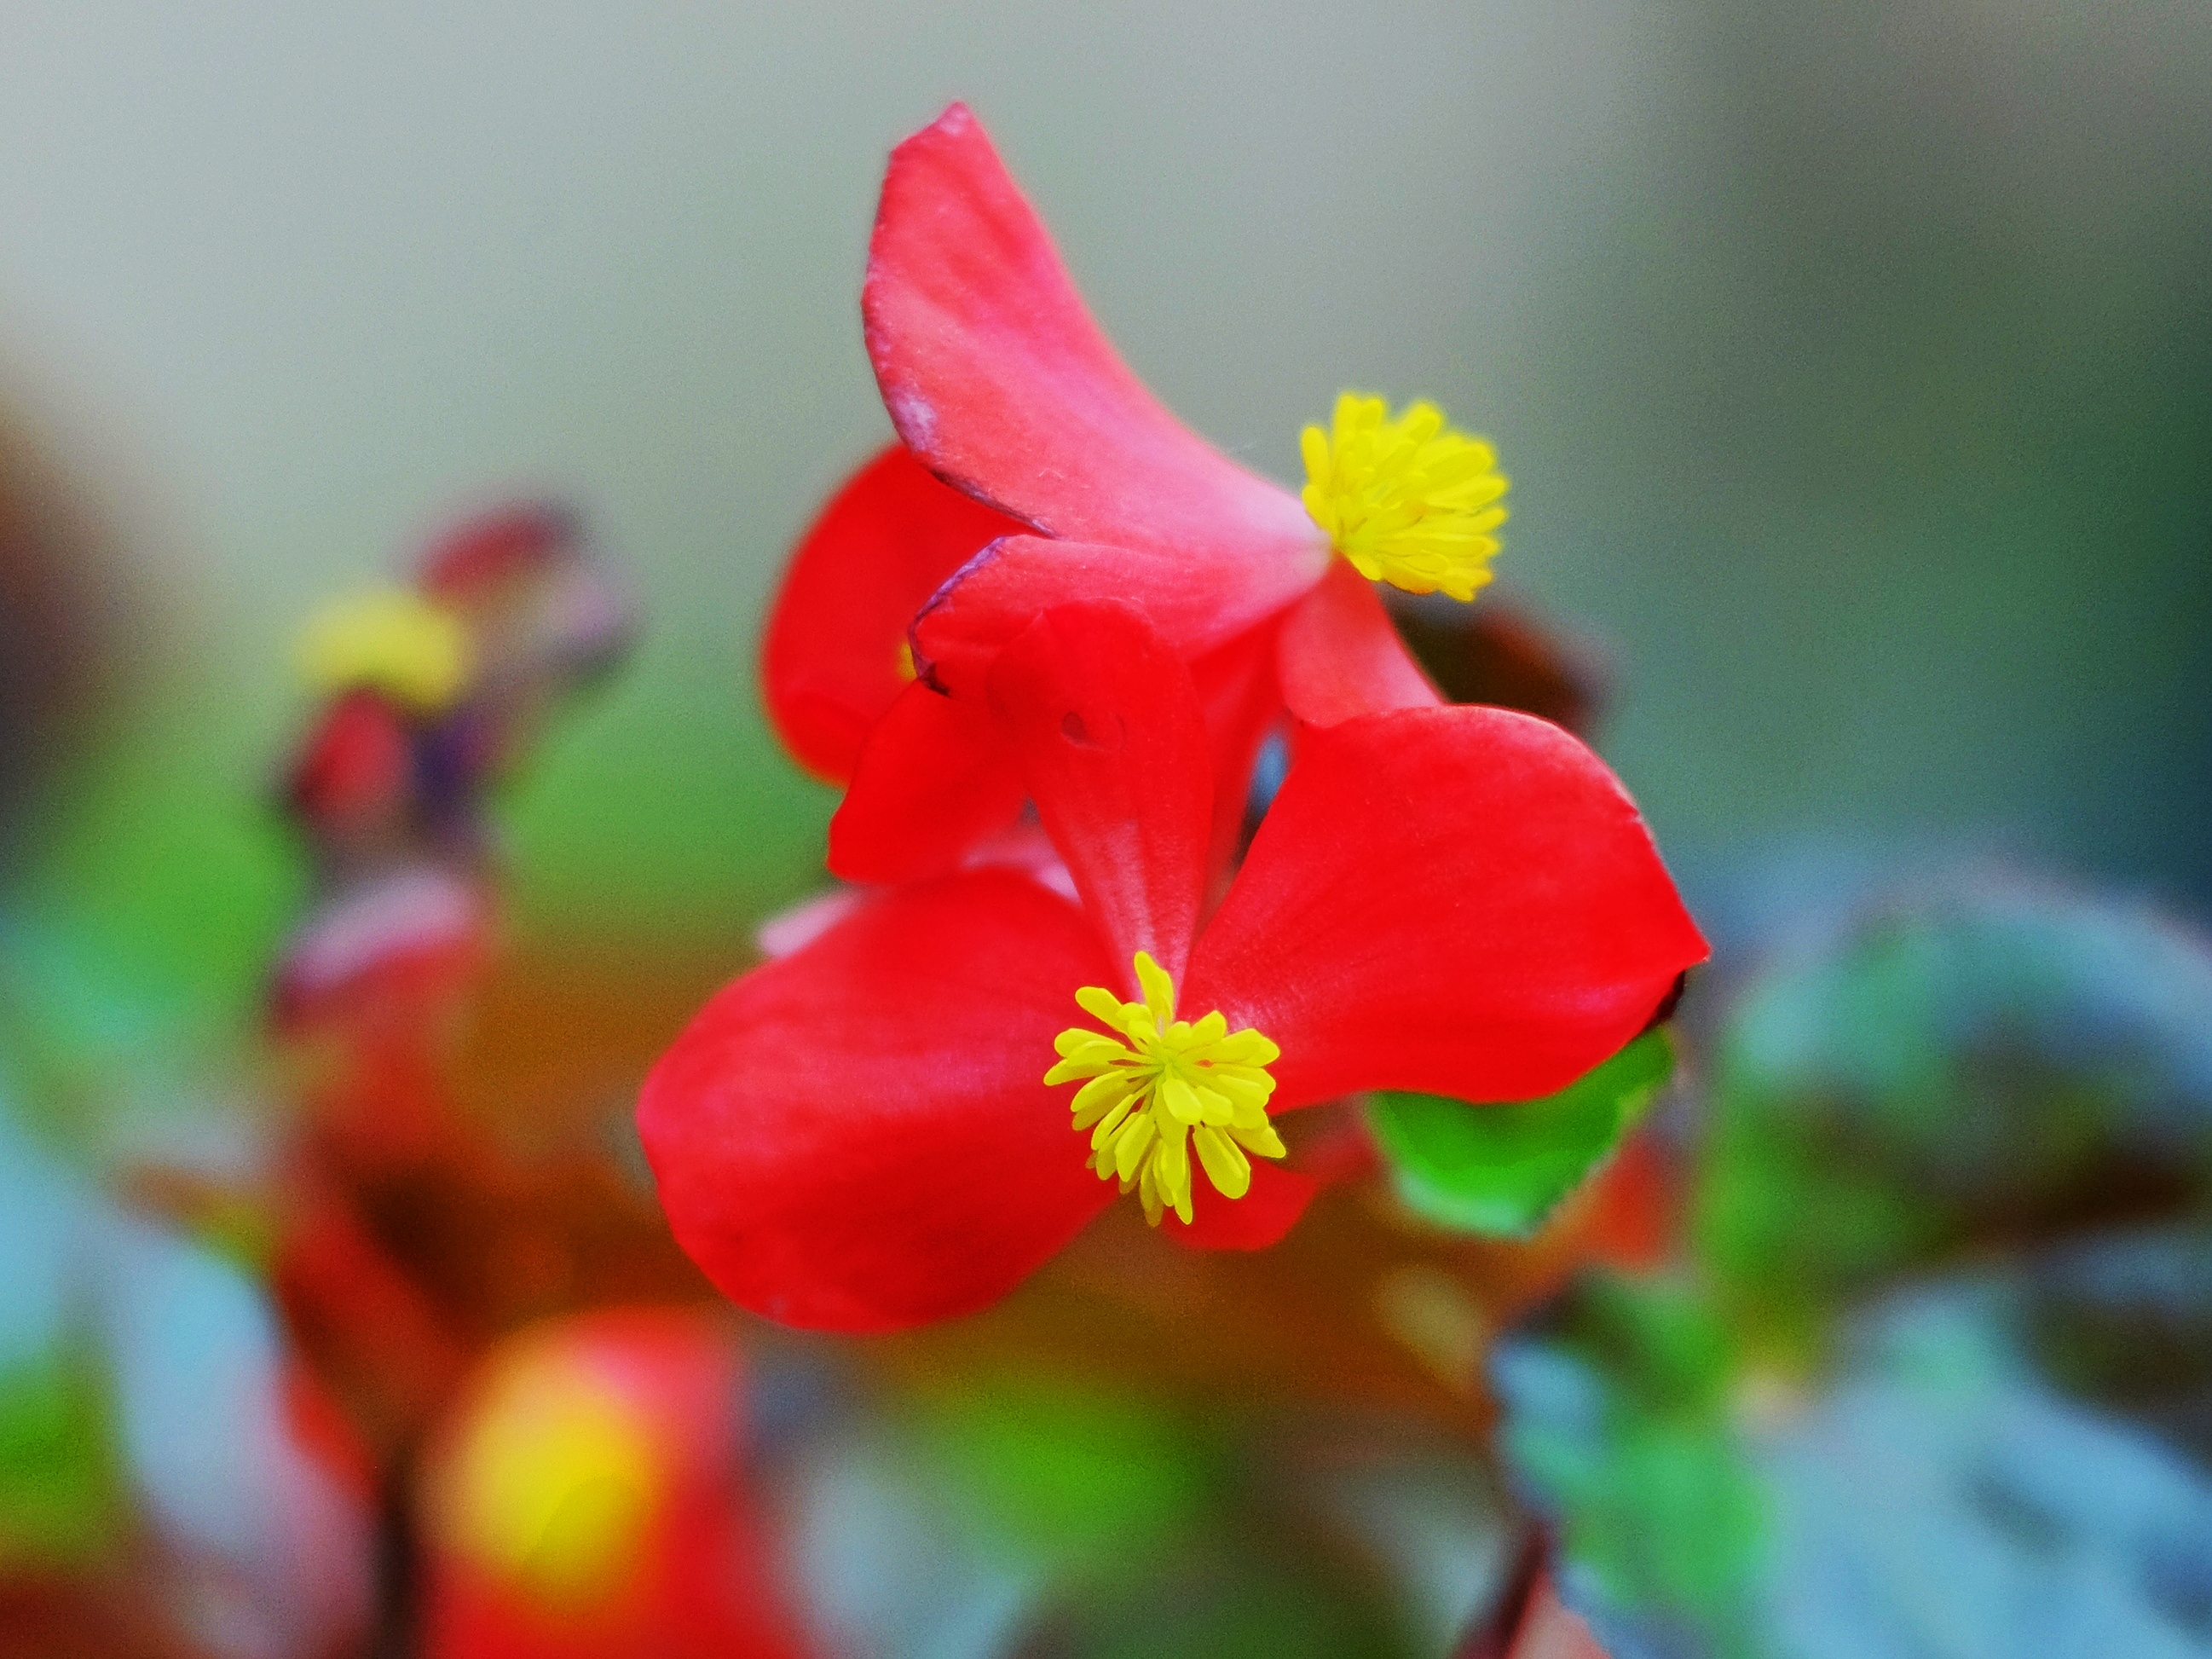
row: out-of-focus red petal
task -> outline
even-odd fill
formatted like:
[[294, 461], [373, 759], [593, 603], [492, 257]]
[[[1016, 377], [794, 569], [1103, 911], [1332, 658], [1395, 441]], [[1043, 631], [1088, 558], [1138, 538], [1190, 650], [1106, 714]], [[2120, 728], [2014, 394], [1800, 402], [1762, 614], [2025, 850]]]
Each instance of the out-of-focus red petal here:
[[1085, 1167], [1086, 1141], [1070, 1131], [1065, 1092], [1043, 1086], [1055, 1035], [1078, 1020], [1073, 990], [1101, 981], [1106, 967], [1092, 931], [1076, 908], [1019, 874], [987, 869], [885, 896], [793, 955], [757, 969], [718, 994], [656, 1066], [642, 1090], [638, 1123], [676, 1238], [727, 1296], [755, 1311], [793, 1325], [856, 1331], [886, 1329], [969, 1312], [996, 1300], [1060, 1248], [1115, 1194]]
[[1320, 567], [1298, 563], [1294, 580], [1277, 580], [1294, 562], [1273, 559], [1266, 579], [1256, 579], [1231, 544], [1206, 542], [1177, 547], [1013, 536], [993, 543], [937, 592], [915, 619], [913, 635], [915, 659], [927, 678], [957, 696], [974, 696], [997, 653], [1043, 611], [1055, 605], [1088, 599], [1120, 599], [1139, 607], [1173, 649], [1188, 660], [1202, 656], [1266, 621], [1300, 598]]
[[1039, 813], [1114, 961], [1116, 985], [1131, 988], [1130, 959], [1143, 949], [1177, 978], [1186, 967], [1205, 887], [1212, 807], [1212, 770], [1204, 723], [1189, 672], [1138, 611], [1122, 604], [1062, 605], [1043, 614], [1002, 653], [988, 680], [992, 706]]
[[1371, 1088], [1419, 1090], [1474, 1101], [1522, 1099], [1557, 1090], [1617, 1050], [1644, 1027], [1680, 972], [1708, 954], [1631, 799], [1600, 759], [1559, 727], [1510, 711], [1466, 706], [1396, 711], [1310, 731], [1237, 877], [1194, 953], [1188, 1000], [1264, 1031], [1284, 1052], [1273, 1067], [1278, 1109]]
[[971, 845], [1011, 822], [1021, 809], [1020, 773], [985, 707], [956, 702], [918, 682], [906, 687], [867, 738], [849, 788], [829, 829], [828, 867], [844, 880], [865, 884], [897, 884], [922, 879], [955, 868]]
[[410, 805], [413, 759], [408, 723], [392, 703], [374, 690], [356, 689], [335, 700], [307, 737], [286, 787], [289, 804], [312, 834], [325, 837], [368, 835], [388, 824], [395, 829]]
[[573, 553], [582, 541], [581, 526], [574, 511], [559, 501], [513, 501], [448, 528], [427, 548], [419, 564], [422, 587], [428, 595], [463, 603], [520, 577], [538, 572], [561, 557]]
[[890, 707], [912, 674], [902, 659], [914, 614], [949, 575], [990, 541], [1021, 528], [1015, 522], [939, 482], [901, 446], [892, 445], [862, 467], [837, 491], [798, 545], [769, 614], [762, 647], [762, 683], [766, 706], [781, 737], [803, 766], [836, 782], [850, 779], [867, 732]]
[[1607, 1654], [1585, 1622], [1561, 1602], [1548, 1572], [1540, 1577], [1529, 1596], [1521, 1624], [1514, 1634], [1505, 1659], [1608, 1659]]
[[1091, 318], [1049, 239], [970, 112], [957, 104], [894, 150], [886, 173], [862, 299], [866, 340], [888, 411], [905, 443], [939, 477], [1054, 538], [1143, 544], [1242, 574], [1224, 595], [1224, 638], [1291, 600], [1319, 574], [1326, 543], [1294, 495], [1232, 463], [1179, 423], [1136, 380]]
[[1279, 665], [1284, 702], [1301, 720], [1327, 726], [1361, 714], [1400, 708], [1437, 706], [1443, 699], [1404, 647], [1373, 586], [1348, 562], [1340, 559], [1301, 603], [1286, 615], [1279, 640]]
[[1162, 1225], [1178, 1242], [1200, 1249], [1258, 1250], [1276, 1244], [1301, 1217], [1322, 1183], [1313, 1176], [1262, 1160], [1253, 1160], [1251, 1185], [1243, 1198], [1231, 1201], [1211, 1188], [1202, 1178], [1194, 1183], [1193, 1222], [1187, 1226], [1170, 1212]]

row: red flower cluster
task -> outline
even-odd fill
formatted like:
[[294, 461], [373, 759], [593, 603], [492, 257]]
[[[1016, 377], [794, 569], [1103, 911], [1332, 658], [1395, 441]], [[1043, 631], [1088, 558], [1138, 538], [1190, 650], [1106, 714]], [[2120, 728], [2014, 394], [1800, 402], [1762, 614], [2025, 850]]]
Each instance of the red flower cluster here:
[[[1304, 1209], [1314, 1182], [1286, 1167], [1273, 1115], [1361, 1090], [1413, 1090], [1473, 1101], [1523, 1099], [1562, 1087], [1633, 1038], [1705, 948], [1620, 784], [1578, 741], [1547, 722], [1491, 708], [1446, 707], [1398, 641], [1370, 580], [1465, 599], [1485, 580], [1504, 485], [1487, 449], [1421, 404], [1394, 420], [1378, 400], [1345, 397], [1330, 430], [1308, 428], [1303, 498], [1247, 472], [1200, 441], [1151, 398], [1105, 342], [978, 125], [957, 106], [892, 155], [863, 301], [867, 345], [902, 444], [863, 468], [802, 542], [768, 630], [763, 665], [770, 710], [799, 757], [849, 786], [830, 836], [832, 871], [878, 886], [812, 940], [725, 989], [659, 1063], [644, 1090], [639, 1122], [678, 1240], [734, 1300], [791, 1323], [856, 1330], [892, 1328], [983, 1307], [1047, 1260], [1122, 1189], [1188, 1243], [1252, 1248], [1278, 1238]], [[1287, 720], [1295, 761], [1240, 864], [1234, 857], [1256, 749]], [[1051, 851], [1020, 829], [1025, 801]]]

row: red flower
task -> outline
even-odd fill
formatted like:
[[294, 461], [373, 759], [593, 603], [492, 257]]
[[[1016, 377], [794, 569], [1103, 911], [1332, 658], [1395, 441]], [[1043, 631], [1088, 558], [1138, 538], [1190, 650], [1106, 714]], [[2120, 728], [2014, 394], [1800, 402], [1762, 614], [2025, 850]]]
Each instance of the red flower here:
[[1217, 836], [1231, 833], [1255, 749], [1281, 707], [1316, 723], [1440, 700], [1399, 642], [1368, 579], [1467, 598], [1486, 580], [1505, 484], [1486, 445], [1450, 431], [1426, 404], [1391, 419], [1379, 399], [1342, 398], [1330, 430], [1307, 428], [1303, 498], [1233, 463], [1182, 426], [1129, 373], [1090, 316], [1045, 233], [969, 112], [957, 104], [892, 154], [872, 243], [863, 304], [866, 343], [902, 447], [880, 454], [845, 486], [802, 543], [769, 623], [763, 665], [768, 707], [801, 761], [851, 787], [830, 833], [830, 866], [851, 880], [897, 882], [940, 872], [1019, 809], [1018, 770], [990, 718], [983, 688], [995, 653], [1051, 605], [1105, 597], [1137, 604], [1194, 674], [1206, 710], [1221, 809]]
[[1042, 1264], [1112, 1199], [1112, 1175], [1197, 1243], [1257, 1246], [1280, 1236], [1302, 1210], [1312, 1183], [1268, 1162], [1280, 1149], [1264, 1115], [1370, 1088], [1416, 1089], [1475, 1101], [1528, 1097], [1560, 1087], [1633, 1037], [1705, 947], [1619, 783], [1577, 740], [1541, 720], [1489, 708], [1443, 707], [1373, 714], [1310, 732], [1218, 910], [1205, 919], [1214, 788], [1200, 696], [1175, 647], [1133, 608], [1113, 604], [1054, 607], [1002, 651], [987, 678], [992, 728], [1074, 880], [1079, 907], [1013, 870], [974, 868], [884, 895], [720, 993], [657, 1065], [642, 1091], [639, 1125], [678, 1240], [733, 1300], [787, 1323], [856, 1330], [892, 1328], [981, 1308]]
[[803, 1651], [741, 1468], [739, 1358], [724, 1330], [696, 1310], [629, 1306], [547, 1322], [508, 1338], [486, 1358], [432, 1438], [425, 1470], [426, 1618], [420, 1650], [439, 1659], [792, 1659]]

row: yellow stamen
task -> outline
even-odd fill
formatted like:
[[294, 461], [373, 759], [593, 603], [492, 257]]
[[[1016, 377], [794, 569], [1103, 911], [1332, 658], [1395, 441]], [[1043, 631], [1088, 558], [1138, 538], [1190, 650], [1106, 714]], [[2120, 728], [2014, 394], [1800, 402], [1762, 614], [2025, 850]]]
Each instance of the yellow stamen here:
[[909, 639], [902, 635], [898, 641], [894, 659], [896, 671], [902, 684], [909, 683], [916, 679], [918, 672]]
[[511, 1358], [495, 1380], [465, 1435], [442, 1504], [441, 1523], [459, 1551], [545, 1607], [570, 1607], [601, 1600], [630, 1579], [662, 1482], [650, 1430], [633, 1405], [583, 1368], [540, 1352]]
[[422, 714], [435, 714], [450, 706], [465, 687], [475, 665], [467, 626], [453, 611], [407, 590], [386, 588], [336, 601], [313, 617], [300, 636], [296, 656], [302, 675], [319, 690], [331, 692], [365, 687], [380, 690]]
[[1218, 1010], [1194, 1023], [1176, 1019], [1173, 981], [1148, 953], [1139, 951], [1133, 963], [1144, 1000], [1127, 1004], [1106, 988], [1088, 986], [1075, 993], [1079, 1006], [1119, 1036], [1076, 1025], [1054, 1040], [1060, 1060], [1043, 1078], [1049, 1086], [1084, 1079], [1072, 1102], [1073, 1128], [1091, 1133], [1091, 1166], [1102, 1179], [1119, 1178], [1121, 1192], [1138, 1190], [1148, 1222], [1156, 1226], [1169, 1208], [1188, 1224], [1192, 1219], [1192, 1149], [1213, 1188], [1227, 1199], [1242, 1198], [1251, 1184], [1249, 1154], [1279, 1159], [1286, 1152], [1265, 1109], [1275, 1083], [1265, 1068], [1279, 1058], [1279, 1047], [1254, 1029], [1230, 1032]]
[[1496, 456], [1489, 443], [1452, 429], [1435, 404], [1418, 400], [1393, 418], [1383, 399], [1346, 392], [1337, 398], [1330, 431], [1309, 424], [1300, 436], [1308, 480], [1301, 497], [1313, 520], [1361, 574], [1417, 594], [1440, 591], [1464, 602], [1492, 579], [1488, 562], [1500, 549], [1494, 532], [1509, 516], [1502, 501], [1510, 482], [1496, 471]]

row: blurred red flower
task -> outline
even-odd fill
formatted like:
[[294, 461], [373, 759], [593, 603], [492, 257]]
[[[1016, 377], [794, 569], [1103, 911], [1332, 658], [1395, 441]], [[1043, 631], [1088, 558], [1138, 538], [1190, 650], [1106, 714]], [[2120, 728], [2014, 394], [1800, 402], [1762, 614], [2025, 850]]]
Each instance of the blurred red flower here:
[[623, 1307], [552, 1322], [524, 1332], [492, 1352], [435, 1436], [425, 1468], [426, 1654], [442, 1659], [781, 1659], [802, 1653], [739, 1467], [739, 1364], [734, 1344], [715, 1318], [686, 1310]]

